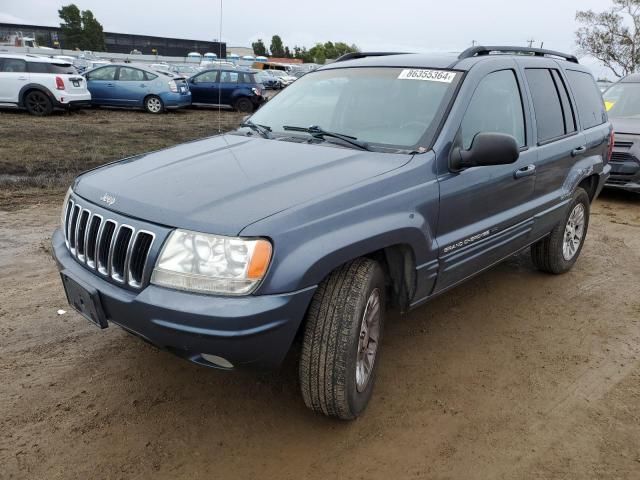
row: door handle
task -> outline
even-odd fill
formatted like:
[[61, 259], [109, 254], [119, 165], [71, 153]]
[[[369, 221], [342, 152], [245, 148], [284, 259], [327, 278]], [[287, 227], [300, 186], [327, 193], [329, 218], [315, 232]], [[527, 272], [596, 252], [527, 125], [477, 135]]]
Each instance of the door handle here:
[[112, 83], [109, 83], [105, 86], [109, 87], [113, 87], [116, 86]]
[[22, 76], [18, 77], [18, 80], [27, 80], [27, 77], [25, 76]]
[[572, 150], [571, 154], [574, 158], [575, 157], [582, 154], [587, 150], [586, 146], [581, 146]]
[[514, 174], [514, 178], [517, 179], [529, 176], [534, 175], [536, 171], [536, 166], [532, 164], [530, 164], [515, 171]]

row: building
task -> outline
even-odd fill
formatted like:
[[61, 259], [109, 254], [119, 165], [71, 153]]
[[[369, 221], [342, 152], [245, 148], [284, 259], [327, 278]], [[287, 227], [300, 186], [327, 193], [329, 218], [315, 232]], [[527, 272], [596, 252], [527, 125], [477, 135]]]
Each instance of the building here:
[[[207, 41], [143, 35], [104, 32], [106, 52], [123, 53], [127, 54], [134, 50], [138, 50], [142, 54], [184, 57], [191, 52], [198, 52], [203, 55], [208, 52], [215, 53], [220, 58], [226, 58], [226, 44], [222, 42]], [[73, 45], [66, 45], [61, 37], [59, 28], [46, 26], [0, 23], [0, 46], [5, 45], [22, 46], [15, 44], [16, 38], [34, 38], [40, 46], [65, 49], [75, 49]]]

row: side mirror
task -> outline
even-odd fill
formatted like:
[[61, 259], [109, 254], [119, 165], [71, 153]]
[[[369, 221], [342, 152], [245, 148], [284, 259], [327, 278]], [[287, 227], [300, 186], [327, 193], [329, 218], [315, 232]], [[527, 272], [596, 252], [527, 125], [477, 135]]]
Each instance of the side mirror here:
[[453, 150], [451, 154], [450, 164], [453, 171], [459, 171], [466, 168], [481, 166], [501, 165], [514, 163], [519, 157], [520, 150], [518, 146], [517, 142], [513, 136], [501, 133], [487, 132], [483, 132], [476, 135], [469, 150], [464, 150], [458, 147]]

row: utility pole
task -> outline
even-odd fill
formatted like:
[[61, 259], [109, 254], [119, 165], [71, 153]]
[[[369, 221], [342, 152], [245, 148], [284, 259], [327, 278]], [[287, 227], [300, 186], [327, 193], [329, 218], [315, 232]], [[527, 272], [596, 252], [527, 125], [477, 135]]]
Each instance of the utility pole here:
[[475, 47], [477, 42], [475, 41], [477, 40], [472, 40], [472, 47]]

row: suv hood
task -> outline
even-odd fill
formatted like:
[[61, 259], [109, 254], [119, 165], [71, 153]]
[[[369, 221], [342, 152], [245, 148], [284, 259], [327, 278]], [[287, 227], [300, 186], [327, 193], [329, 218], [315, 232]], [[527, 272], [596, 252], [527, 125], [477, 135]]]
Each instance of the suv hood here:
[[[400, 167], [410, 161], [411, 155], [370, 152], [325, 145], [314, 145], [225, 134], [122, 160], [85, 173], [76, 180], [74, 192], [87, 200], [125, 215], [167, 226], [184, 228], [202, 232], [233, 236], [252, 223], [296, 205], [344, 188], [356, 183]], [[112, 205], [104, 204], [107, 199]]]
[[617, 118], [610, 118], [615, 133], [625, 134], [640, 135], [640, 118], [626, 117], [619, 117]]

